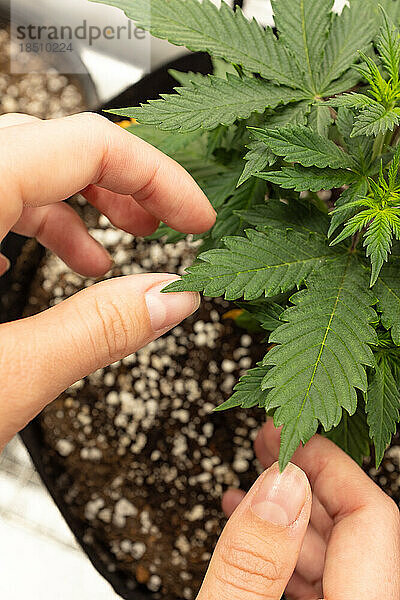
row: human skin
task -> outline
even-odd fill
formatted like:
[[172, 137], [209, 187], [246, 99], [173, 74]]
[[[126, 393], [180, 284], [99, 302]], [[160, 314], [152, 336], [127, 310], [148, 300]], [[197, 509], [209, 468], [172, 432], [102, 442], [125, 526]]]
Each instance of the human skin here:
[[[304, 448], [300, 448], [282, 475], [278, 470], [279, 433], [269, 421], [255, 441], [256, 454], [266, 469], [247, 495], [236, 489], [226, 493], [222, 505], [229, 518], [212, 558], [197, 600], [280, 600], [284, 589], [291, 600], [400, 600], [400, 529], [398, 508], [349, 457], [328, 440], [316, 436]], [[10, 230], [36, 239], [59, 255], [73, 269], [89, 277], [103, 276], [111, 266], [111, 257], [88, 233], [84, 224], [64, 199], [79, 191], [116, 226], [135, 235], [148, 235], [156, 229], [160, 220], [183, 232], [200, 233], [212, 227], [216, 215], [200, 188], [183, 168], [143, 141], [97, 115], [86, 113], [45, 122], [26, 115], [11, 114], [0, 117], [0, 152], [2, 175], [0, 182], [0, 242]], [[129, 355], [175, 326], [199, 307], [199, 295], [194, 293], [161, 294], [161, 289], [177, 275], [151, 274], [114, 278], [91, 287], [39, 315], [0, 325], [0, 451], [7, 441], [68, 386], [97, 369]], [[6, 258], [0, 254], [0, 276], [10, 266]]]

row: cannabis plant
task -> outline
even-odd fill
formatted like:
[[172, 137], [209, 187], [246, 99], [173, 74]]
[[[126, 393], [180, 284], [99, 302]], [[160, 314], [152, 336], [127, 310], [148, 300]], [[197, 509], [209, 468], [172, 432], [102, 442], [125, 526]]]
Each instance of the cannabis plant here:
[[[265, 28], [223, 2], [219, 9], [209, 0], [101, 0], [122, 9], [137, 24], [154, 35], [191, 50], [208, 52], [214, 59], [214, 74], [172, 73], [178, 82], [175, 91], [138, 107], [120, 109], [111, 112], [138, 120], [130, 129], [182, 163], [194, 176], [218, 212], [216, 226], [204, 238], [201, 254], [182, 280], [169, 286], [169, 291], [202, 291], [208, 297], [222, 296], [239, 304], [242, 320], [255, 323], [267, 333], [265, 359], [240, 380], [231, 399], [219, 408], [260, 406], [282, 427], [280, 465], [283, 469], [300, 443], [305, 443], [318, 431], [328, 436], [359, 461], [368, 453], [372, 438], [378, 466], [400, 418], [400, 148], [396, 148], [400, 137], [400, 0], [381, 0], [381, 5], [368, 0], [351, 0], [340, 15], [332, 12], [333, 0], [272, 0], [276, 28]], [[156, 235], [173, 242], [182, 235], [162, 225]]]

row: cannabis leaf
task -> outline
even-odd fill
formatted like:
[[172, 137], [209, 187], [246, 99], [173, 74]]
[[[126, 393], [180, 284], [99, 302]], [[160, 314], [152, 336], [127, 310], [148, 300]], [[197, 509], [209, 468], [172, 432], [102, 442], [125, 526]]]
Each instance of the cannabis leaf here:
[[214, 297], [225, 295], [226, 300], [233, 300], [243, 297], [247, 300], [253, 300], [263, 295], [271, 297], [282, 292], [288, 291], [301, 284], [311, 271], [321, 265], [325, 259], [333, 255], [324, 242], [316, 236], [307, 236], [295, 231], [276, 230], [268, 228], [265, 232], [246, 230], [246, 237], [228, 237], [224, 239], [225, 249], [212, 250], [199, 254], [200, 261], [188, 269], [188, 274], [181, 280], [172, 283], [164, 290], [169, 292], [188, 291], [204, 291], [205, 296]]
[[254, 112], [264, 112], [266, 108], [273, 108], [279, 105], [301, 99], [305, 94], [283, 86], [278, 87], [259, 79], [251, 78], [241, 78], [227, 73], [227, 79], [220, 79], [212, 75], [202, 77], [202, 81], [198, 78], [192, 82], [188, 82], [185, 87], [176, 88], [176, 94], [161, 94], [162, 99], [152, 100], [140, 107], [123, 109], [115, 109], [108, 111], [114, 114], [129, 117], [135, 117], [140, 123], [156, 125], [164, 130], [194, 131], [200, 128], [210, 130], [220, 125], [231, 125], [237, 119], [246, 119]]
[[219, 10], [210, 0], [141, 0], [100, 0], [105, 4], [118, 7], [140, 27], [148, 31], [156, 37], [166, 39], [176, 46], [184, 46], [193, 51], [205, 51], [215, 57], [220, 57], [234, 64], [240, 65], [247, 71], [259, 74], [266, 79], [297, 88], [299, 80], [298, 73], [294, 67], [291, 56], [282, 44], [278, 42], [270, 28], [264, 29], [254, 20], [248, 21], [240, 9], [233, 10], [223, 1]]
[[258, 141], [255, 141], [250, 143], [247, 147], [249, 151], [244, 155], [244, 160], [247, 161], [240, 178], [239, 177], [238, 187], [251, 177], [257, 174], [268, 165], [272, 166], [276, 162], [276, 158], [272, 151], [262, 142]]
[[368, 184], [366, 178], [362, 178], [348, 188], [347, 190], [343, 191], [336, 203], [336, 208], [341, 210], [334, 210], [331, 214], [332, 217], [330, 227], [328, 233], [328, 237], [331, 237], [338, 227], [355, 214], [358, 205], [354, 206], [354, 202], [366, 196], [368, 192]]
[[400, 122], [400, 109], [396, 105], [400, 100], [399, 70], [400, 66], [400, 34], [397, 28], [389, 18], [382, 7], [383, 23], [377, 43], [379, 54], [386, 77], [382, 73], [374, 60], [362, 52], [360, 54], [364, 61], [363, 65], [358, 65], [354, 67], [367, 81], [371, 85], [367, 95], [356, 93], [342, 96], [328, 101], [329, 106], [344, 106], [362, 109], [355, 122], [352, 136], [364, 135], [369, 136], [376, 136], [393, 130]]
[[316, 133], [310, 128], [302, 126], [290, 126], [277, 130], [272, 129], [252, 128], [251, 129], [257, 139], [264, 142], [266, 146], [272, 150], [276, 155], [281, 156], [288, 162], [298, 162], [305, 167], [315, 166], [320, 168], [329, 167], [336, 169], [341, 168], [354, 168], [354, 162], [353, 158], [342, 150], [333, 142]]
[[285, 311], [282, 318], [286, 323], [280, 326], [270, 337], [270, 342], [277, 344], [266, 356], [263, 365], [273, 367], [263, 380], [263, 389], [270, 390], [266, 410], [276, 408], [274, 420], [276, 426], [283, 426], [281, 438], [280, 467], [284, 469], [300, 442], [306, 443], [316, 432], [320, 421], [326, 431], [339, 424], [343, 407], [351, 416], [355, 412], [357, 405], [356, 387], [365, 392], [367, 387], [366, 365], [374, 367], [374, 357], [369, 345], [377, 343], [377, 336], [370, 323], [376, 320], [376, 312], [370, 307], [374, 302], [374, 296], [367, 290], [368, 284], [364, 270], [351, 255], [326, 263], [312, 274], [307, 281], [307, 289], [297, 293], [290, 299], [294, 306]]
[[331, 13], [333, 5], [333, 0], [289, 0], [272, 0], [272, 5], [275, 18], [275, 24], [279, 32], [279, 40], [293, 54], [293, 59], [297, 64], [300, 71], [305, 69], [304, 80], [308, 89], [314, 93], [318, 93], [318, 75], [320, 71], [321, 63], [331, 21]]
[[216, 412], [225, 410], [236, 407], [249, 408], [257, 406], [261, 408], [265, 407], [268, 392], [261, 390], [261, 383], [270, 368], [260, 365], [258, 367], [249, 370], [245, 375], [241, 377], [239, 382], [234, 388], [234, 392], [230, 399], [214, 409]]
[[400, 420], [400, 393], [392, 372], [391, 365], [389, 359], [382, 353], [371, 376], [366, 396], [366, 409], [368, 417], [368, 424], [370, 428], [370, 434], [375, 443], [376, 463], [377, 469], [382, 461], [385, 449], [391, 440], [392, 435], [396, 433], [396, 428], [397, 424]]
[[238, 214], [246, 221], [261, 231], [271, 228], [278, 229], [285, 231], [289, 228], [304, 234], [308, 237], [318, 237], [324, 245], [327, 241], [327, 231], [329, 223], [329, 218], [327, 214], [322, 213], [310, 203], [299, 199], [288, 201], [282, 201], [275, 199], [269, 199], [267, 203], [255, 206], [251, 209], [244, 211], [238, 211]]
[[[185, 84], [182, 90], [144, 106], [115, 113], [132, 116], [145, 123], [152, 123], [167, 129], [188, 130], [197, 127], [211, 129], [220, 123], [231, 123], [236, 118], [247, 118], [248, 111], [260, 110], [298, 100], [296, 123], [302, 123], [308, 114], [308, 125], [320, 133], [326, 133], [331, 118], [325, 107], [312, 107], [316, 99], [346, 91], [358, 83], [362, 75], [349, 70], [359, 60], [357, 49], [366, 50], [376, 31], [376, 23], [370, 11], [365, 14], [365, 0], [352, 0], [350, 6], [345, 8], [341, 17], [334, 17], [331, 11], [333, 0], [281, 0], [273, 2], [278, 30], [278, 37], [269, 27], [265, 30], [254, 20], [247, 20], [240, 9], [233, 10], [223, 1], [219, 9], [209, 0], [99, 0], [104, 3], [120, 8], [141, 27], [158, 37], [167, 39], [172, 43], [196, 51], [205, 51], [214, 57], [219, 57], [241, 68], [246, 82], [246, 75], [256, 73], [269, 82], [271, 102], [266, 101], [263, 109], [261, 101], [254, 90], [243, 107], [227, 102], [218, 108], [208, 107], [206, 86], [201, 75], [191, 74], [187, 76], [175, 75]], [[225, 98], [232, 92], [240, 104], [239, 92], [219, 83], [214, 84]], [[195, 112], [201, 103], [202, 97], [206, 108], [196, 118], [194, 114], [186, 122], [185, 111]], [[294, 96], [278, 86], [290, 87], [297, 92]], [[258, 89], [261, 94], [262, 80], [258, 78]], [[198, 103], [193, 97], [199, 93]], [[174, 115], [175, 106], [180, 115]], [[285, 123], [294, 122], [290, 117]], [[163, 109], [164, 101], [168, 106]]]
[[364, 407], [358, 407], [356, 413], [351, 416], [344, 410], [340, 424], [324, 435], [334, 442], [356, 461], [361, 466], [364, 457], [369, 456], [370, 452], [370, 445], [369, 430]]
[[350, 7], [345, 6], [341, 15], [332, 15], [332, 23], [327, 42], [324, 48], [322, 68], [317, 67], [317, 73], [321, 73], [320, 77], [321, 81], [319, 88], [320, 96], [324, 97], [333, 95], [351, 89], [357, 82], [358, 73], [348, 72], [343, 84], [339, 79], [347, 69], [357, 62], [359, 50], [365, 51], [373, 38], [377, 29], [376, 21], [373, 17], [372, 4], [363, 0], [351, 0]]
[[400, 148], [396, 153], [388, 172], [387, 181], [384, 174], [382, 165], [377, 183], [370, 177], [369, 182], [372, 192], [369, 196], [360, 198], [336, 208], [333, 214], [337, 215], [343, 213], [347, 215], [349, 210], [356, 208], [365, 208], [358, 212], [347, 221], [344, 228], [330, 245], [334, 245], [355, 234], [365, 230], [364, 237], [364, 242], [367, 257], [370, 257], [372, 266], [371, 287], [375, 283], [383, 265], [387, 261], [393, 239], [400, 239], [400, 210], [399, 206], [400, 198], [400, 187], [397, 183], [397, 177], [400, 167]]
[[355, 174], [349, 171], [343, 170], [319, 169], [314, 167], [308, 169], [297, 165], [290, 167], [284, 167], [279, 171], [263, 172], [257, 173], [257, 177], [261, 178], [280, 186], [285, 189], [293, 189], [296, 191], [311, 191], [316, 192], [322, 190], [329, 190], [333, 188], [339, 188], [345, 185], [349, 185], [354, 182], [357, 178]]
[[382, 314], [381, 320], [383, 325], [386, 329], [391, 330], [391, 335], [394, 343], [400, 347], [400, 256], [394, 256], [392, 255], [388, 264], [383, 267], [381, 272], [373, 289], [378, 299], [378, 307]]
[[241, 186], [235, 189], [231, 197], [218, 212], [216, 222], [212, 230], [211, 235], [213, 239], [218, 240], [227, 235], [234, 235], [243, 234], [245, 224], [238, 211], [250, 209], [254, 205], [258, 204], [264, 200], [266, 193], [266, 184], [254, 178], [251, 178]]

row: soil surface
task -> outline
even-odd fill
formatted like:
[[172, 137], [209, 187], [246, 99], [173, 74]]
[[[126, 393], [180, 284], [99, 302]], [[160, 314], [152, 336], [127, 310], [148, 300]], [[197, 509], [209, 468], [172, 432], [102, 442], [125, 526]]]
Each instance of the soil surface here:
[[[217, 539], [225, 522], [220, 508], [222, 494], [229, 486], [249, 488], [261, 470], [253, 454], [252, 443], [265, 416], [261, 410], [244, 411], [236, 409], [223, 413], [214, 413], [213, 408], [229, 397], [239, 376], [256, 363], [265, 352], [265, 345], [258, 336], [253, 337], [224, 317], [230, 306], [225, 301], [206, 299], [198, 312], [172, 331], [135, 354], [76, 383], [43, 412], [41, 423], [46, 445], [43, 456], [74, 516], [85, 528], [85, 541], [93, 546], [111, 571], [121, 573], [132, 590], [138, 582], [164, 600], [190, 600], [195, 598]], [[113, 255], [115, 265], [109, 277], [148, 271], [182, 272], [194, 255], [194, 243], [186, 242], [170, 245], [136, 239], [111, 227], [107, 219], [85, 206], [81, 211], [93, 234]], [[48, 253], [32, 286], [27, 315], [57, 303], [79, 290], [94, 283], [73, 273], [57, 258]], [[366, 462], [366, 468], [378, 483], [399, 502], [400, 498], [400, 447], [399, 439], [387, 453], [378, 473]]]

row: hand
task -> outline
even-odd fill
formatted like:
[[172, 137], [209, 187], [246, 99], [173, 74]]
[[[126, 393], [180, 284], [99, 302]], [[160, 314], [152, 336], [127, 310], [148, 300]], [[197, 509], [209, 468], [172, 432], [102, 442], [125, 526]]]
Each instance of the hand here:
[[279, 451], [279, 434], [270, 420], [259, 433], [254, 446], [258, 457], [267, 470], [262, 474], [247, 495], [239, 490], [229, 490], [223, 498], [223, 509], [230, 518], [219, 540], [197, 600], [280, 600], [283, 593], [291, 600], [400, 600], [400, 523], [399, 512], [394, 502], [380, 490], [350, 458], [329, 440], [316, 436], [304, 447], [295, 452], [292, 464], [280, 475], [276, 461]]
[[[88, 233], [83, 223], [71, 207], [61, 201], [79, 191], [115, 225], [135, 235], [148, 235], [156, 229], [160, 219], [179, 231], [197, 233], [205, 231], [214, 224], [215, 213], [202, 191], [183, 168], [148, 144], [98, 115], [88, 113], [49, 121], [13, 114], [0, 117], [1, 196], [0, 203], [0, 242], [10, 230], [37, 239], [60, 256], [73, 269], [89, 277], [101, 276], [111, 268], [111, 257]], [[83, 291], [64, 302], [36, 316], [0, 326], [0, 448], [47, 404], [74, 382], [93, 371], [128, 355], [161, 335], [197, 309], [200, 297], [195, 293], [160, 294], [161, 288], [178, 276], [162, 274], [147, 274], [111, 279]], [[0, 274], [7, 269], [7, 261], [3, 256], [0, 260]]]

